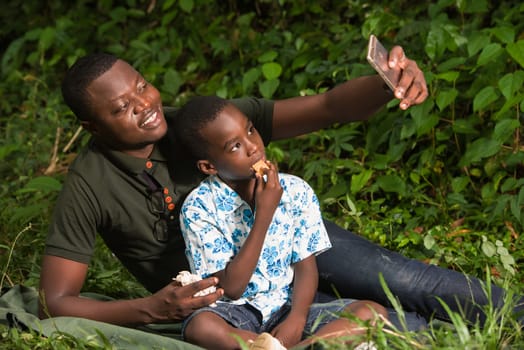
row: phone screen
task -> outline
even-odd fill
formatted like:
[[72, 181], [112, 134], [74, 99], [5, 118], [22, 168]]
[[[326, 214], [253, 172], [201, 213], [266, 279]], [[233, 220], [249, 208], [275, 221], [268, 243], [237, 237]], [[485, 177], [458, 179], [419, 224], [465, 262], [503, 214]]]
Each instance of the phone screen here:
[[394, 90], [398, 82], [400, 74], [400, 69], [393, 69], [389, 68], [388, 63], [388, 51], [384, 47], [378, 40], [375, 35], [371, 35], [369, 41], [367, 57], [368, 61], [379, 74], [390, 88]]

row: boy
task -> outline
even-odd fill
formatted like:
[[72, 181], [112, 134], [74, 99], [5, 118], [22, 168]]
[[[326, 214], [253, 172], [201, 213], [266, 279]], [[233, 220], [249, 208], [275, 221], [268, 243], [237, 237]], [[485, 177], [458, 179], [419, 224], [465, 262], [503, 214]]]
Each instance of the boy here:
[[[254, 341], [253, 348], [282, 349], [278, 340], [286, 347], [311, 343], [317, 338], [338, 337], [359, 333], [356, 322], [335, 316], [346, 311], [361, 320], [375, 323], [378, 314], [385, 318], [387, 314], [385, 308], [373, 302], [342, 299], [322, 304], [312, 304], [317, 290], [318, 278], [315, 256], [332, 247], [321, 217], [318, 200], [311, 188], [300, 178], [287, 174], [279, 174], [275, 165], [267, 161], [263, 176], [254, 171], [253, 164], [265, 159], [264, 143], [251, 121], [230, 102], [214, 96], [200, 97], [193, 99], [180, 110], [173, 124], [177, 139], [192, 152], [199, 170], [208, 176], [185, 200], [181, 210], [181, 228], [186, 244], [186, 253], [193, 273], [205, 277], [216, 276], [226, 296], [216, 307], [208, 307], [195, 311], [184, 323], [184, 336], [187, 340], [205, 348], [236, 349], [240, 346], [232, 333], [247, 342]], [[311, 339], [303, 340], [307, 335], [314, 335]]]

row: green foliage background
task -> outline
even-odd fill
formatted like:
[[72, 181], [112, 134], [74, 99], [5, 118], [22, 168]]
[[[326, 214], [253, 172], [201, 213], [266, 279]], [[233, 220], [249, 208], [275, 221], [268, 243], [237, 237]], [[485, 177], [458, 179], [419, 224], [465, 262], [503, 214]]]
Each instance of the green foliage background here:
[[[496, 283], [509, 278], [515, 286], [522, 286], [521, 264], [524, 250], [520, 238], [524, 228], [524, 155], [522, 117], [524, 106], [524, 5], [517, 1], [447, 0], [427, 2], [350, 0], [346, 1], [264, 0], [247, 1], [171, 0], [162, 1], [114, 0], [68, 2], [53, 0], [13, 2], [3, 5], [0, 32], [1, 59], [0, 86], [0, 170], [3, 181], [0, 188], [0, 264], [2, 268], [1, 287], [18, 283], [38, 285], [39, 261], [52, 208], [69, 163], [88, 138], [61, 99], [59, 87], [66, 68], [80, 56], [93, 51], [108, 51], [132, 63], [146, 78], [161, 90], [165, 105], [180, 105], [192, 94], [217, 94], [225, 98], [252, 95], [275, 99], [322, 92], [350, 78], [373, 73], [365, 59], [368, 34], [375, 33], [387, 48], [399, 43], [424, 71], [431, 95], [426, 102], [403, 113], [395, 100], [368, 122], [342, 125], [271, 145], [268, 152], [283, 170], [304, 176], [318, 192], [326, 216], [370, 239], [409, 256], [483, 277], [487, 266]], [[101, 244], [87, 280], [86, 289], [118, 296], [144, 293]]]

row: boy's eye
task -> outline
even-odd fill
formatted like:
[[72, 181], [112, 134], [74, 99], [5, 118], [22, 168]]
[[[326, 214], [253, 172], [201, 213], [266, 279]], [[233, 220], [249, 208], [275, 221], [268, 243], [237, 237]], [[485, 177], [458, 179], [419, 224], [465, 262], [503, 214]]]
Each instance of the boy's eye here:
[[231, 150], [232, 152], [238, 150], [240, 147], [240, 143], [238, 143], [234, 144], [231, 148]]

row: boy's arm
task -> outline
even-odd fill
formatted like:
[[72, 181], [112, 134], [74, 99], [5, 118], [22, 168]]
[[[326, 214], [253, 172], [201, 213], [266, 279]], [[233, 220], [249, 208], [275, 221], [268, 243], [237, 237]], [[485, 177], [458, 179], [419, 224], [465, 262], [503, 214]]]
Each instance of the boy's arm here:
[[271, 163], [266, 171], [267, 181], [262, 180], [261, 176], [257, 175], [257, 182], [255, 191], [256, 209], [256, 213], [253, 226], [246, 240], [239, 251], [227, 265], [226, 268], [214, 274], [219, 280], [220, 287], [224, 289], [225, 295], [234, 300], [240, 298], [244, 292], [257, 265], [266, 235], [281, 197], [283, 190], [279, 181], [277, 167]]
[[289, 347], [296, 344], [300, 341], [307, 319], [310, 307], [314, 299], [318, 284], [318, 275], [315, 256], [312, 255], [294, 264], [294, 276], [292, 300], [291, 310], [287, 318], [272, 331], [272, 335], [281, 341], [285, 347]]
[[239, 251], [227, 265], [225, 269], [219, 271], [214, 274], [219, 280], [219, 286], [224, 290], [224, 294], [231, 299], [235, 300], [240, 298], [244, 292], [250, 280], [257, 265], [269, 225], [271, 222], [274, 211], [270, 213], [257, 213], [253, 227]]

